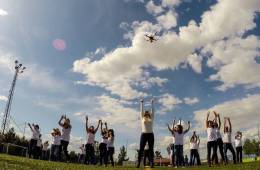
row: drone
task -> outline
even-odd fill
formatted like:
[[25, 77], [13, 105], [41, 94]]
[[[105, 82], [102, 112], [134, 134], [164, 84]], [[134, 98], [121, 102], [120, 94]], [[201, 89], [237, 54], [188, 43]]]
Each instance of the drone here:
[[151, 42], [149, 43], [153, 43], [153, 42], [158, 40], [157, 38], [156, 40], [157, 32], [153, 33], [155, 34], [149, 34], [151, 35], [146, 34], [145, 37], [149, 39], [147, 39], [145, 40]]

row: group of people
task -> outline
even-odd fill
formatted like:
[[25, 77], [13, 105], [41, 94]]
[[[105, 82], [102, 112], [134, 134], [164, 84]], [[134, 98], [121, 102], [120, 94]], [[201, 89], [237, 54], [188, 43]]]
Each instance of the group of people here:
[[[227, 151], [229, 150], [232, 154], [234, 164], [242, 162], [242, 133], [238, 131], [235, 137], [235, 143], [236, 153], [233, 147], [231, 138], [232, 127], [230, 118], [224, 116], [224, 123], [223, 140], [221, 133], [221, 124], [220, 115], [214, 111], [214, 119], [209, 121], [210, 112], [207, 113], [206, 121], [207, 139], [207, 157], [208, 165], [210, 166], [214, 163], [219, 164], [218, 154], [217, 153], [218, 149], [224, 164], [228, 164]], [[95, 140], [95, 136], [100, 126], [101, 141], [99, 145], [99, 159], [100, 165], [105, 165], [107, 167], [109, 160], [114, 167], [114, 162], [113, 157], [115, 149], [114, 146], [114, 129], [108, 129], [107, 123], [99, 120], [96, 129], [93, 125], [89, 126], [88, 116], [86, 116], [86, 123], [87, 143], [80, 147], [82, 153], [80, 159], [80, 160], [86, 164], [96, 164], [95, 147], [94, 149]], [[189, 166], [197, 165], [201, 165], [201, 162], [199, 152], [200, 139], [196, 132], [194, 131], [190, 139], [190, 160], [187, 164], [187, 157], [185, 160], [183, 153], [184, 136], [190, 129], [190, 121], [187, 122], [188, 128], [184, 129], [183, 121], [179, 120], [177, 123], [173, 120], [172, 125], [166, 124], [172, 136], [171, 152], [170, 157], [172, 166], [180, 167], [188, 164]], [[144, 111], [144, 101], [143, 98], [140, 102], [141, 112], [140, 116], [141, 124], [141, 130], [140, 145], [138, 155], [137, 168], [139, 168], [144, 155], [145, 159], [144, 163], [146, 164], [146, 158], [148, 158], [150, 167], [154, 167], [154, 140], [153, 125], [155, 112], [154, 109], [154, 99], [151, 100], [151, 110]], [[69, 120], [64, 114], [60, 119], [58, 123], [62, 128], [62, 132], [58, 128], [54, 128], [51, 134], [53, 138], [51, 146], [51, 153], [50, 160], [56, 161], [60, 161], [62, 153], [64, 153], [65, 161], [69, 161], [68, 148], [70, 137], [72, 127]], [[29, 157], [40, 158], [39, 150], [42, 150], [43, 159], [46, 159], [46, 151], [49, 145], [47, 140], [43, 145], [42, 143], [39, 125], [28, 124], [32, 132], [32, 136], [29, 147]]]
[[[70, 158], [68, 152], [68, 147], [70, 140], [70, 136], [72, 127], [70, 121], [71, 120], [65, 116], [67, 115], [62, 115], [58, 123], [62, 130], [58, 128], [53, 128], [53, 131], [51, 132], [52, 140], [50, 151], [50, 158], [48, 154], [49, 141], [42, 142], [40, 130], [39, 125], [32, 124], [28, 123], [28, 125], [32, 131], [32, 135], [31, 139], [29, 143], [28, 157], [31, 158], [38, 159], [40, 158], [44, 160], [59, 161], [69, 162]], [[85, 153], [84, 160], [83, 162], [86, 164], [96, 164], [96, 157], [94, 148], [95, 140], [95, 135], [101, 124], [101, 135], [102, 139], [99, 145], [99, 149], [100, 165], [104, 165], [107, 166], [109, 160], [114, 167], [114, 161], [113, 157], [115, 149], [114, 148], [114, 129], [108, 129], [106, 121], [103, 123], [100, 119], [96, 128], [93, 125], [89, 126], [88, 121], [88, 116], [86, 116], [86, 123], [87, 143], [79, 148], [82, 150], [80, 151]]]
[[[220, 133], [221, 125], [220, 115], [213, 111], [214, 115], [214, 119], [209, 121], [209, 116], [210, 112], [207, 113], [206, 121], [207, 139], [207, 155], [208, 165], [210, 166], [214, 163], [219, 165], [217, 150], [219, 147], [219, 151], [222, 158], [222, 162], [226, 165], [228, 162], [227, 153], [228, 149], [232, 154], [234, 164], [242, 162], [242, 133], [238, 131], [235, 137], [235, 141], [236, 155], [232, 143], [231, 137], [232, 129], [230, 118], [226, 117], [224, 119], [224, 124], [223, 139], [222, 141], [221, 131]], [[187, 157], [186, 155], [186, 162], [183, 154], [184, 136], [190, 129], [190, 121], [187, 122], [188, 127], [185, 130], [181, 119], [177, 124], [174, 119], [171, 127], [168, 123], [167, 126], [172, 136], [171, 152], [170, 153], [171, 165], [177, 167], [188, 165], [191, 166], [197, 165], [201, 165], [201, 163], [199, 151], [200, 139], [194, 130], [194, 132], [190, 139], [190, 160], [188, 164]], [[141, 110], [141, 130], [140, 145], [138, 155], [137, 168], [141, 167], [140, 166], [142, 157], [144, 156], [144, 164], [146, 164], [146, 157], [149, 161], [150, 167], [154, 167], [154, 150], [153, 152], [154, 144], [153, 122], [154, 120], [154, 101], [152, 98], [151, 105], [151, 111], [144, 111], [144, 102], [143, 98], [140, 102]]]

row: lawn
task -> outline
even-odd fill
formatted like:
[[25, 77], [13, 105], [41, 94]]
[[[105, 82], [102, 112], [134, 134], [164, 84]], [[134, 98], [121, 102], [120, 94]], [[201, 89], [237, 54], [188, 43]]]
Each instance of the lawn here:
[[[0, 154], [0, 169], [3, 170], [86, 170], [101, 170], [105, 169], [110, 170], [114, 169], [123, 170], [134, 170], [137, 168], [131, 167], [114, 167], [116, 168], [108, 167], [108, 168], [96, 166], [89, 166], [76, 164], [64, 163], [49, 162], [45, 161], [28, 159], [27, 158], [11, 156], [3, 154]], [[206, 167], [208, 166], [189, 168], [179, 168], [181, 169], [202, 170], [209, 169], [234, 170], [232, 169], [239, 170], [260, 170], [260, 162], [254, 162], [250, 163], [245, 163], [242, 165], [231, 165], [218, 167], [210, 168]], [[165, 170], [172, 169], [174, 168], [164, 167], [157, 167], [154, 169], [161, 170]], [[142, 169], [144, 168], [139, 168]], [[149, 169], [148, 167], [147, 170]]]

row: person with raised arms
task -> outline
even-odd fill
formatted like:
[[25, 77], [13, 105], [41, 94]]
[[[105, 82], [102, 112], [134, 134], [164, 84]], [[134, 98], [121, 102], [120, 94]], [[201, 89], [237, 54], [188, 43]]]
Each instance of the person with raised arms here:
[[192, 136], [190, 140], [190, 163], [189, 161], [190, 166], [194, 166], [195, 164], [195, 159], [197, 163], [197, 165], [201, 165], [200, 156], [198, 151], [200, 142], [200, 140], [199, 136], [197, 136], [195, 131], [194, 131]]
[[141, 123], [141, 129], [140, 146], [138, 156], [137, 168], [139, 168], [146, 143], [148, 143], [150, 158], [150, 167], [154, 168], [154, 135], [153, 130], [154, 112], [154, 99], [151, 100], [151, 111], [144, 111], [144, 101], [142, 98], [140, 102], [141, 111], [140, 115]]
[[108, 154], [108, 159], [111, 163], [114, 168], [114, 161], [113, 156], [115, 152], [114, 142], [115, 134], [114, 136], [114, 131], [113, 129], [109, 129], [108, 132], [108, 141], [107, 146], [108, 152], [107, 150]]
[[[108, 134], [107, 123], [105, 122], [106, 123], [101, 122], [101, 135], [102, 139], [99, 145], [100, 159], [100, 165], [104, 164], [103, 163], [107, 166], [107, 148], [108, 138]], [[103, 125], [104, 123], [105, 127], [103, 129]]]
[[94, 147], [95, 139], [95, 135], [98, 130], [101, 123], [101, 120], [98, 121], [98, 124], [96, 128], [94, 126], [90, 126], [89, 128], [88, 121], [88, 116], [86, 116], [86, 126], [87, 140], [87, 144], [85, 146], [86, 152], [85, 163], [88, 164], [93, 164], [93, 166], [96, 162], [95, 161], [95, 152]]
[[237, 163], [242, 163], [242, 149], [243, 151], [242, 144], [242, 132], [238, 131], [235, 137], [235, 141], [236, 155]]
[[32, 155], [34, 159], [36, 156], [36, 152], [37, 142], [39, 138], [40, 134], [40, 130], [39, 125], [35, 124], [37, 125], [33, 124], [31, 125], [29, 122], [28, 125], [29, 126], [31, 131], [32, 131], [32, 136], [29, 143], [29, 150], [28, 155], [30, 159]]
[[60, 151], [61, 152], [63, 152], [65, 156], [66, 161], [69, 161], [68, 147], [70, 139], [70, 135], [72, 127], [70, 123], [70, 119], [65, 116], [67, 115], [62, 115], [58, 123], [62, 128], [61, 141], [60, 148], [61, 146]]
[[[211, 167], [212, 163], [212, 162], [211, 158], [214, 157], [216, 157], [217, 152], [216, 135], [216, 131], [214, 129], [214, 124], [212, 120], [209, 120], [210, 111], [209, 113], [208, 111], [205, 124], [207, 132], [207, 159], [209, 167]], [[211, 157], [211, 155], [211, 151], [213, 148], [213, 153]], [[218, 162], [214, 162], [217, 164], [218, 164]], [[217, 161], [219, 160], [214, 160]]]
[[59, 129], [60, 128], [54, 128], [52, 134], [51, 132], [52, 138], [51, 153], [51, 160], [54, 161], [60, 161], [60, 151], [61, 137], [61, 133]]
[[[224, 119], [224, 138], [223, 136], [224, 147], [225, 163], [226, 164], [228, 163], [227, 152], [227, 150], [230, 150], [232, 154], [233, 158], [233, 163], [236, 164], [236, 158], [235, 151], [232, 145], [231, 139], [232, 127], [231, 123], [230, 118], [226, 117]], [[228, 126], [227, 124], [228, 121]]]
[[174, 150], [175, 146], [175, 138], [174, 131], [176, 131], [175, 121], [176, 123], [175, 118], [172, 123], [172, 124], [171, 128], [169, 124], [167, 124], [168, 129], [170, 132], [172, 136], [172, 144], [171, 142], [170, 147], [171, 153], [170, 151], [171, 166], [174, 167], [175, 165], [175, 148]]

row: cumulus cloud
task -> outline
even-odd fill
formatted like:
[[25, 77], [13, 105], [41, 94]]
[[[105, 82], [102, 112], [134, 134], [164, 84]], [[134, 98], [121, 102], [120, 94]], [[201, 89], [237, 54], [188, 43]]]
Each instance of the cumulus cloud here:
[[0, 16], [4, 16], [8, 15], [8, 12], [2, 9], [0, 9]]
[[[207, 63], [212, 63], [216, 55], [214, 53], [214, 46], [223, 41], [229, 42], [233, 39], [250, 39], [251, 36], [242, 36], [248, 31], [256, 27], [254, 20], [256, 13], [260, 10], [260, 6], [258, 0], [239, 0], [235, 3], [231, 0], [219, 0], [215, 5], [211, 6], [210, 10], [204, 12], [200, 24], [192, 20], [187, 25], [180, 27], [178, 33], [172, 30], [164, 31], [164, 26], [162, 24], [145, 21], [140, 22], [136, 21], [131, 24], [131, 45], [126, 47], [119, 47], [107, 53], [99, 60], [91, 60], [87, 58], [75, 61], [73, 67], [74, 71], [85, 75], [85, 81], [89, 84], [97, 85], [125, 99], [132, 99], [148, 95], [137, 89], [135, 85], [141, 78], [144, 74], [146, 68], [150, 66], [155, 68], [158, 71], [169, 69], [175, 70], [183, 63], [188, 63], [196, 73], [201, 73], [202, 56], [204, 56], [210, 61]], [[209, 80], [221, 81], [225, 84], [219, 89], [226, 89], [241, 84], [250, 87], [259, 86], [258, 65], [253, 57], [259, 47], [255, 45], [251, 47], [248, 46], [240, 49], [242, 53], [249, 57], [238, 57], [233, 49], [233, 56], [229, 63], [221, 63], [221, 67], [218, 67], [214, 64], [209, 64], [206, 66], [216, 69], [217, 73], [210, 76]], [[160, 39], [155, 43], [148, 43], [143, 36], [148, 32], [161, 32]], [[156, 8], [155, 12], [157, 17], [162, 11], [161, 4], [156, 5], [150, 0], [146, 6], [153, 4], [151, 9]], [[242, 77], [237, 77], [237, 73], [240, 69], [239, 64], [241, 66], [241, 70], [245, 72], [243, 75], [248, 77], [248, 75], [254, 76], [246, 80], [240, 80]], [[207, 53], [212, 53], [212, 56], [200, 55], [200, 48]], [[227, 46], [235, 49], [235, 44]], [[239, 12], [242, 17], [236, 17]], [[174, 11], [169, 8], [168, 13]], [[245, 44], [250, 43], [250, 41], [245, 41]], [[229, 69], [233, 70], [225, 74]], [[168, 4], [173, 1], [167, 1]], [[253, 43], [259, 43], [257, 40]], [[223, 48], [219, 50], [226, 51]], [[163, 23], [166, 24], [165, 20]]]
[[161, 2], [162, 7], [172, 7], [177, 6], [182, 2], [179, 0], [162, 0], [162, 4]]
[[199, 102], [199, 99], [196, 97], [193, 98], [187, 97], [184, 98], [184, 103], [190, 105], [191, 105], [195, 104]]
[[164, 11], [162, 7], [159, 5], [154, 4], [153, 0], [151, 0], [146, 4], [146, 8], [149, 13], [155, 15], [157, 15], [163, 12]]
[[166, 29], [170, 29], [176, 27], [177, 25], [177, 13], [170, 11], [169, 12], [165, 13], [167, 14], [161, 15], [156, 18], [158, 22], [162, 27]]
[[[258, 121], [260, 107], [259, 104], [260, 98], [260, 94], [255, 94], [257, 95], [249, 95], [246, 97], [229, 101], [224, 102], [213, 106], [209, 108], [205, 109], [198, 110], [194, 112], [194, 117], [197, 124], [198, 129], [202, 129], [205, 125], [205, 120], [207, 111], [209, 110], [213, 111], [214, 110], [219, 113], [220, 113], [221, 117], [221, 118], [226, 117], [230, 117], [232, 125], [234, 132], [238, 130], [246, 131], [259, 124], [259, 119]], [[224, 123], [223, 121], [222, 124]]]
[[161, 113], [164, 113], [173, 109], [176, 107], [177, 107], [177, 105], [182, 103], [182, 100], [176, 97], [175, 96], [168, 93], [164, 94], [163, 97], [162, 95], [158, 101], [163, 107], [163, 110], [162, 108]]
[[7, 101], [8, 99], [6, 96], [0, 95], [0, 101]]

